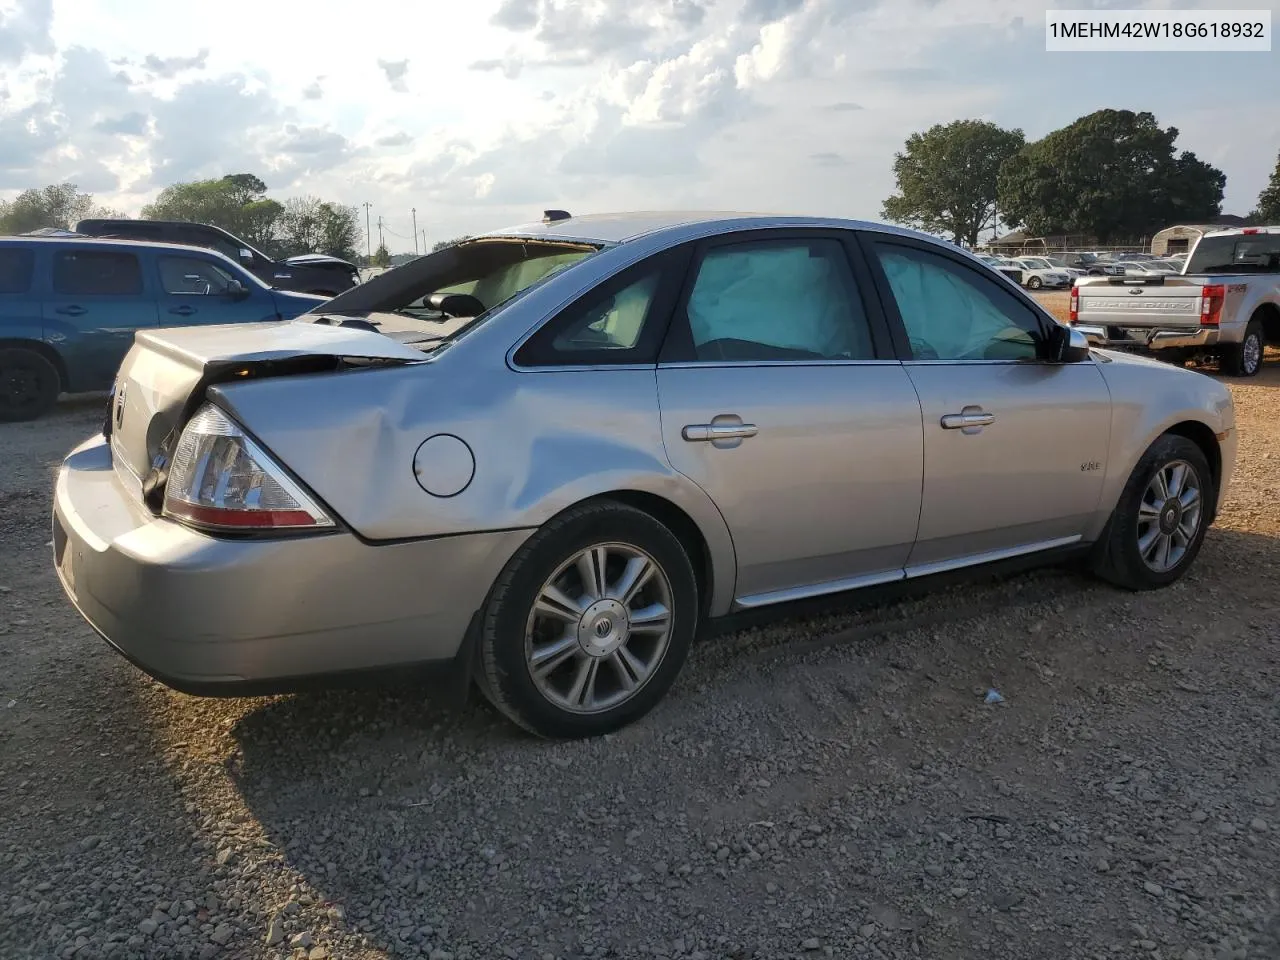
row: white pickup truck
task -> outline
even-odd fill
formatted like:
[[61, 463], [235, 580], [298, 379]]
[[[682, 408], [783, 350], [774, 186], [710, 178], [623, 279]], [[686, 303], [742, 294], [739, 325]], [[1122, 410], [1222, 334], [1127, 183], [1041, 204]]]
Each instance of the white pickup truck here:
[[1266, 344], [1280, 345], [1280, 226], [1237, 228], [1206, 233], [1198, 240], [1180, 274], [1138, 277], [1130, 276], [1077, 278], [1071, 291], [1070, 321], [1094, 346], [1147, 352], [1178, 363], [1199, 355], [1217, 356], [1224, 374], [1252, 377], [1260, 371]]

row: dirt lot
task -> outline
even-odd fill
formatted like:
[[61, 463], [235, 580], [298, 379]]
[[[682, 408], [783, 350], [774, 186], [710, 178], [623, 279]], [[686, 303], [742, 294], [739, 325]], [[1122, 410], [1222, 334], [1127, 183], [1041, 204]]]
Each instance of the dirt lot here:
[[[1280, 362], [1235, 391], [1243, 448], [1229, 504], [1189, 576], [1166, 592], [1129, 596], [1062, 569], [1031, 573], [905, 602], [782, 622], [701, 643], [669, 699], [640, 725], [593, 743], [549, 744], [523, 737], [481, 705], [449, 710], [406, 692], [331, 693], [236, 701], [199, 700], [173, 693], [147, 680], [99, 641], [64, 602], [49, 563], [48, 485], [57, 458], [97, 426], [101, 401], [71, 403], [41, 423], [0, 427], [0, 937], [3, 958], [582, 958], [587, 957], [1164, 958], [1280, 957], [1280, 601], [1274, 592], [1280, 552]], [[986, 707], [981, 694], [994, 684], [1008, 702]]]

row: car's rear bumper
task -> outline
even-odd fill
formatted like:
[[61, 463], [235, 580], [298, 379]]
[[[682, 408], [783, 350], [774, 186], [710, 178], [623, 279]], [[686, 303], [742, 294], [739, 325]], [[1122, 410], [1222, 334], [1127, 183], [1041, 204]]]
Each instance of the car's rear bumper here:
[[72, 452], [61, 466], [56, 483], [53, 522], [54, 563], [65, 592], [90, 625], [131, 661], [169, 686], [195, 693], [228, 695], [292, 689], [311, 680], [365, 671], [464, 663], [466, 631], [499, 571], [531, 531], [504, 531], [371, 546], [350, 533], [291, 538], [230, 540], [210, 537], [153, 515], [128, 496], [117, 480], [106, 441], [97, 436]]
[[1216, 346], [1220, 339], [1220, 330], [1212, 327], [1176, 327], [1162, 328], [1128, 327], [1116, 325], [1098, 325], [1080, 321], [1074, 328], [1085, 335], [1091, 345], [1111, 349], [1148, 350], [1153, 351], [1175, 348], [1206, 348]]

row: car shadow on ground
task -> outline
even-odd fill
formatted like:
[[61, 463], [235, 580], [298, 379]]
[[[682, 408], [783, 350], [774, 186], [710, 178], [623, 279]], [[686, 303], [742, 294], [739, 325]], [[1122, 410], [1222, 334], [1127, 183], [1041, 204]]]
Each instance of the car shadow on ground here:
[[[1210, 628], [1199, 605], [1221, 581], [1280, 561], [1280, 540], [1272, 536], [1214, 529], [1192, 574], [1167, 591], [1138, 595], [1115, 590], [1067, 569], [999, 577], [940, 600], [911, 598], [873, 609], [869, 626], [839, 626], [848, 607], [834, 603], [830, 616], [759, 624], [700, 643], [673, 694], [645, 720], [610, 737], [567, 743], [547, 743], [521, 733], [479, 700], [448, 707], [406, 690], [333, 691], [269, 700], [240, 719], [231, 731], [240, 753], [229, 771], [246, 805], [292, 869], [328, 902], [342, 904], [351, 930], [391, 948], [467, 939], [483, 942], [497, 911], [517, 912], [536, 889], [556, 914], [588, 869], [612, 885], [646, 858], [629, 848], [632, 820], [611, 815], [620, 797], [633, 816], [686, 824], [681, 855], [697, 864], [716, 821], [746, 830], [752, 821], [791, 819], [838, 796], [909, 778], [922, 762], [953, 764], [961, 793], [994, 804], [1030, 768], [1063, 762], [1028, 744], [1028, 731], [1087, 723], [1105, 737], [1112, 723], [1132, 723], [1129, 690], [1164, 692], [1171, 717], [1142, 720], [1155, 733], [1175, 718], [1179, 674], [1154, 673], [1152, 663], [1189, 653]], [[997, 676], [1020, 702], [999, 728], [974, 729], [975, 690]], [[856, 757], [831, 770], [788, 759], [812, 742], [837, 742]], [[763, 797], [744, 796], [743, 777], [761, 757], [778, 757]], [[1023, 800], [1047, 818], [1064, 802], [1056, 786]], [[891, 835], [917, 813], [908, 807], [878, 811]], [[553, 857], [535, 848], [566, 830], [579, 834]], [[693, 900], [712, 915], [724, 905], [694, 882]], [[1270, 605], [1270, 588], [1260, 581], [1244, 599]], [[1091, 870], [1065, 866], [1071, 883], [1093, 882]], [[1161, 622], [1147, 637], [1132, 631], [1143, 619]], [[443, 885], [457, 902], [444, 911], [437, 899]], [[1025, 865], [1009, 863], [1011, 886]], [[909, 879], [889, 875], [883, 882], [894, 888]], [[1228, 679], [1209, 676], [1196, 681], [1207, 687]], [[965, 818], [959, 808], [930, 815]], [[788, 637], [805, 636], [796, 655]], [[640, 913], [658, 911], [657, 904], [639, 903]], [[1080, 763], [1098, 745], [1080, 746]], [[450, 935], [440, 939], [442, 912]]]

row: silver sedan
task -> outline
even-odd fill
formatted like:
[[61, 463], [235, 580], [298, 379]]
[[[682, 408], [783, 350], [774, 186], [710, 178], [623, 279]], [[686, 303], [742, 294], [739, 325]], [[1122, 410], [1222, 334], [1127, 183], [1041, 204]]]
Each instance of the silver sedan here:
[[1130, 590], [1166, 586], [1187, 572], [1220, 505], [1234, 465], [1236, 438], [1230, 393], [1210, 377], [1139, 358], [1091, 349], [1013, 284], [952, 244], [880, 224], [830, 219], [722, 214], [639, 214], [575, 217], [552, 211], [541, 221], [495, 232], [418, 259], [341, 295], [295, 321], [140, 332], [118, 375], [103, 430], [68, 455], [56, 479], [53, 561], [69, 598], [97, 631], [135, 664], [175, 688], [202, 694], [258, 693], [365, 670], [436, 665], [479, 687], [510, 719], [543, 736], [598, 735], [639, 718], [667, 693], [702, 625], [733, 613], [1022, 558], [1050, 562], [1078, 555], [1103, 578]]

